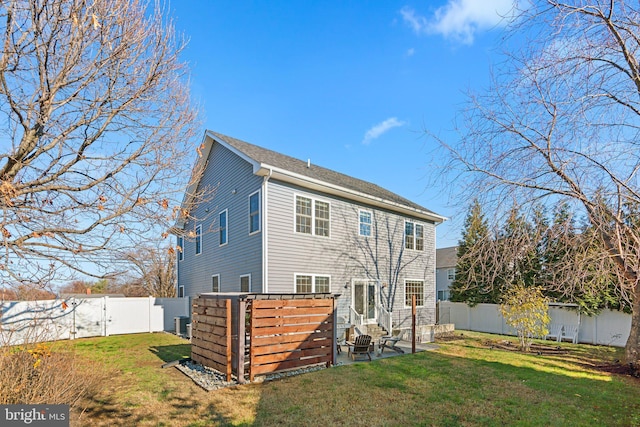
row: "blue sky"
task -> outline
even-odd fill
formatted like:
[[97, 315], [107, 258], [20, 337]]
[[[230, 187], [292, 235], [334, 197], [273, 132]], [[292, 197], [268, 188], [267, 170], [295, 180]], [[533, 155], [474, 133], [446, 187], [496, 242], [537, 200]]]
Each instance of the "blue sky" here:
[[454, 118], [463, 105], [466, 91], [481, 91], [488, 87], [491, 67], [499, 58], [499, 42], [505, 20], [501, 19], [510, 9], [512, 0], [460, 0], [407, 2], [385, 1], [219, 1], [191, 0], [171, 2], [171, 12], [177, 29], [190, 39], [182, 58], [190, 64], [192, 95], [202, 108], [205, 128], [225, 134], [377, 184], [451, 219], [437, 228], [437, 247], [456, 245], [467, 208], [449, 197], [462, 182], [433, 185], [433, 174], [443, 162], [436, 149], [438, 144], [425, 136], [425, 129], [453, 141]]

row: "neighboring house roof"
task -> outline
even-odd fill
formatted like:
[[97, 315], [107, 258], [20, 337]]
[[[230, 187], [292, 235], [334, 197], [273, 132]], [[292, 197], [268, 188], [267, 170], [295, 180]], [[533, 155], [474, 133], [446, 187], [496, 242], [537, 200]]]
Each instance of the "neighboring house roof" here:
[[442, 248], [440, 249], [436, 249], [436, 269], [447, 268], [454, 268], [457, 264], [457, 246], [452, 247]]
[[[214, 141], [223, 145], [253, 165], [253, 173], [260, 176], [271, 177], [305, 187], [337, 195], [421, 218], [438, 224], [443, 222], [445, 218], [417, 204], [375, 184], [351, 177], [341, 173], [267, 149], [224, 135], [206, 130], [202, 150], [202, 155], [196, 169], [203, 166], [207, 160]], [[195, 193], [198, 182], [191, 182], [191, 186], [186, 195], [182, 206], [188, 206], [188, 198]]]

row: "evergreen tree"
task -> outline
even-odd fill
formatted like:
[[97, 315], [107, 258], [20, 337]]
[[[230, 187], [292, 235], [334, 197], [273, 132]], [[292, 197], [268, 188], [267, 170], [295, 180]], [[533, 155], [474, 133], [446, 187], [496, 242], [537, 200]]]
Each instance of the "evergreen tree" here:
[[487, 281], [487, 273], [491, 268], [482, 256], [491, 240], [487, 223], [478, 200], [476, 198], [470, 207], [466, 219], [457, 251], [457, 262], [455, 279], [450, 288], [450, 300], [456, 302], [465, 302], [471, 305], [487, 302], [492, 302], [491, 287]]
[[499, 241], [502, 251], [503, 266], [508, 270], [504, 276], [505, 280], [501, 285], [501, 295], [518, 283], [526, 287], [536, 286], [540, 270], [539, 247], [539, 234], [543, 232], [546, 221], [541, 207], [536, 207], [534, 211], [534, 218], [535, 224], [531, 224], [521, 212], [520, 206], [514, 205], [511, 209]]

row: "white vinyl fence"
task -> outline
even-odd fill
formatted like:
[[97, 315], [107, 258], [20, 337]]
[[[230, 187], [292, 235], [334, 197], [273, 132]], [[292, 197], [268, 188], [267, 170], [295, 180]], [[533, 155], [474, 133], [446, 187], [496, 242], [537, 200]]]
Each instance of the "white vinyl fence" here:
[[17, 345], [26, 342], [39, 342], [99, 336], [147, 332], [175, 331], [175, 317], [190, 317], [190, 298], [161, 298], [149, 297], [135, 298], [102, 296], [89, 298], [73, 298], [37, 301], [18, 301], [0, 302], [0, 345]]
[[[629, 336], [631, 325], [631, 315], [616, 311], [604, 310], [597, 316], [580, 315], [575, 308], [551, 305], [549, 309], [551, 324], [572, 325], [578, 325], [578, 342], [611, 346], [624, 347]], [[481, 304], [471, 307], [464, 303], [457, 303], [446, 301], [439, 301], [439, 324], [450, 323], [455, 324], [455, 329], [467, 330], [508, 335], [516, 335], [515, 330], [506, 324], [500, 312], [498, 304]]]

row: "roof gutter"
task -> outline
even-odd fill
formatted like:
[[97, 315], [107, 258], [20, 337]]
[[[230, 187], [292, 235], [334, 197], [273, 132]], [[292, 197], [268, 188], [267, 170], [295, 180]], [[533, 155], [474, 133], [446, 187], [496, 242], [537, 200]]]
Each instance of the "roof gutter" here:
[[272, 177], [278, 180], [294, 184], [350, 199], [382, 208], [388, 209], [438, 224], [444, 222], [447, 218], [428, 211], [417, 209], [388, 200], [371, 196], [365, 193], [339, 186], [298, 174], [266, 164], [254, 165], [254, 174], [261, 176], [265, 176]]

